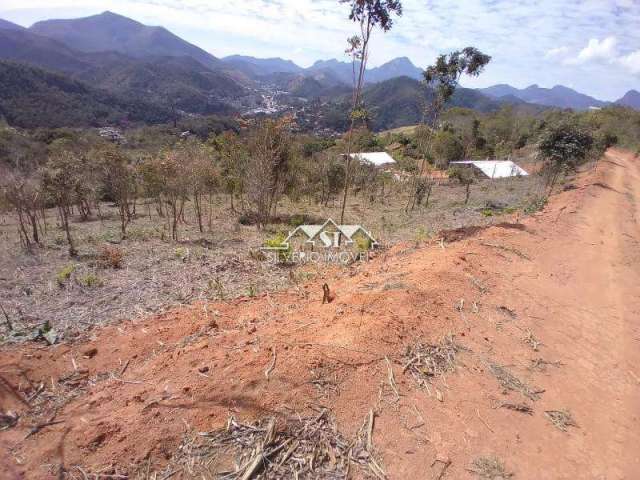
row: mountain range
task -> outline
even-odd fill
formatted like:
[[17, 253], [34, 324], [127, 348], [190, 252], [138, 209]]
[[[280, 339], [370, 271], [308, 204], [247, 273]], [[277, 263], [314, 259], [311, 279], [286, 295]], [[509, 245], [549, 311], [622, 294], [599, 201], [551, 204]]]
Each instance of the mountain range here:
[[608, 102], [604, 102], [566, 87], [559, 85], [549, 89], [533, 85], [523, 89], [519, 89], [505, 84], [502, 84], [478, 90], [492, 98], [502, 98], [510, 96], [517, 98], [526, 102], [552, 107], [565, 108], [569, 108], [577, 110], [585, 110], [591, 108], [600, 108], [606, 106]]
[[[262, 102], [264, 93], [275, 90], [287, 97], [307, 99], [320, 98], [331, 101], [347, 98], [353, 79], [353, 64], [334, 59], [318, 61], [306, 69], [281, 58], [262, 59], [238, 55], [219, 58], [173, 34], [163, 27], [149, 26], [109, 11], [98, 15], [70, 20], [49, 20], [37, 22], [28, 29], [0, 18], [0, 86], [6, 92], [0, 94], [0, 111], [6, 118], [21, 119], [24, 126], [37, 124], [37, 112], [16, 112], [22, 103], [35, 108], [34, 98], [46, 103], [48, 96], [53, 98], [51, 105], [44, 105], [42, 111], [69, 110], [61, 100], [75, 94], [81, 95], [71, 103], [76, 109], [88, 95], [86, 116], [69, 112], [70, 124], [103, 124], [116, 121], [161, 121], [171, 115], [226, 113], [250, 109]], [[517, 105], [528, 103], [546, 107], [569, 108], [581, 110], [608, 104], [563, 86], [547, 89], [534, 85], [521, 90], [504, 84], [484, 89], [460, 89], [461, 106], [486, 111], [496, 109], [506, 103]], [[419, 90], [422, 71], [405, 56], [367, 70], [367, 91], [373, 109], [386, 118], [388, 111], [398, 112], [402, 118], [414, 116], [401, 110], [403, 105], [410, 110], [415, 107], [404, 94]], [[632, 90], [616, 103], [633, 108], [640, 108], [640, 93]], [[48, 125], [59, 125], [64, 115], [60, 112]], [[150, 114], [148, 119], [141, 113], [146, 109]], [[12, 91], [13, 98], [7, 99], [7, 91]]]

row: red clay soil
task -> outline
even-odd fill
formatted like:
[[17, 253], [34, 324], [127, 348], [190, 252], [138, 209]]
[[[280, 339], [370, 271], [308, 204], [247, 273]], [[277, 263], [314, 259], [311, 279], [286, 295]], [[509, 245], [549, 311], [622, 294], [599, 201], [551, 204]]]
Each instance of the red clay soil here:
[[[50, 419], [46, 411], [30, 416], [25, 407], [5, 393], [2, 409], [13, 408], [23, 414], [17, 426], [0, 433], [1, 478], [56, 478], [61, 462], [68, 471], [78, 464], [87, 472], [105, 471], [110, 465], [133, 476], [136, 468], [149, 462], [152, 471], [160, 469], [173, 456], [186, 430], [208, 431], [223, 426], [231, 413], [242, 421], [307, 411], [316, 404], [329, 408], [344, 435], [354, 435], [371, 409], [377, 412], [373, 440], [389, 479], [477, 478], [469, 469], [476, 457], [499, 457], [516, 479], [640, 479], [640, 160], [625, 152], [610, 150], [596, 170], [580, 174], [574, 188], [553, 196], [545, 211], [523, 220], [517, 229], [508, 224], [476, 232], [453, 243], [395, 247], [343, 274], [328, 273], [325, 278], [285, 293], [216, 304], [198, 304], [157, 317], [96, 331], [90, 343], [43, 347], [32, 344], [6, 349], [0, 354], [1, 374], [27, 398], [35, 394], [26, 380], [46, 388], [33, 402], [65, 392], [76, 396], [54, 418], [63, 422], [45, 427], [25, 439], [33, 425]], [[418, 342], [436, 342], [448, 333], [469, 350], [460, 355], [458, 370], [434, 381], [430, 392], [418, 387], [402, 367], [405, 348]], [[502, 387], [488, 368], [489, 363], [502, 365], [541, 394], [537, 402]], [[569, 410], [578, 425], [564, 432], [553, 426], [544, 411]], [[390, 359], [400, 396], [397, 401], [389, 388], [386, 356]], [[504, 402], [529, 404], [533, 409], [533, 416], [500, 407]], [[338, 297], [331, 304], [321, 304], [324, 280]], [[542, 343], [536, 352], [525, 340], [531, 334]], [[265, 374], [275, 350], [276, 362], [267, 379]], [[59, 381], [70, 374], [80, 382]]]

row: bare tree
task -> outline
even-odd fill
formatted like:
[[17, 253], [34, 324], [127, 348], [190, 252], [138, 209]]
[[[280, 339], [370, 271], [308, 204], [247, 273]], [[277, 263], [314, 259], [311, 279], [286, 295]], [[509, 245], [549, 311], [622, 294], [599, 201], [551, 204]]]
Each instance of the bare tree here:
[[16, 211], [18, 218], [18, 230], [20, 239], [23, 246], [26, 250], [30, 250], [32, 244], [40, 244], [40, 232], [41, 228], [38, 219], [38, 212], [44, 204], [42, 191], [40, 183], [36, 177], [9, 173], [3, 180], [0, 186], [2, 195], [5, 199]]
[[50, 155], [43, 173], [43, 186], [49, 197], [57, 207], [61, 225], [65, 232], [69, 248], [69, 256], [76, 256], [77, 252], [70, 228], [70, 218], [72, 206], [77, 202], [78, 194], [85, 179], [86, 167], [86, 160], [76, 153], [65, 150], [61, 150]]
[[184, 204], [188, 196], [189, 190], [189, 178], [184, 169], [181, 156], [174, 150], [169, 150], [159, 159], [155, 163], [156, 173], [160, 181], [162, 188], [162, 196], [168, 207], [170, 228], [172, 233], [172, 238], [175, 242], [179, 240], [178, 229], [178, 224], [183, 213]]
[[137, 189], [136, 172], [134, 168], [130, 163], [129, 158], [117, 147], [112, 145], [93, 152], [96, 158], [96, 163], [99, 167], [100, 175], [101, 180], [108, 196], [112, 197], [117, 204], [120, 221], [122, 239], [126, 238], [126, 229], [133, 217], [133, 210], [132, 205], [135, 201]]
[[245, 172], [245, 182], [248, 198], [257, 216], [258, 227], [262, 228], [268, 221], [283, 191], [284, 181], [289, 169], [289, 161], [291, 154], [291, 138], [288, 125], [285, 121], [263, 120], [250, 134], [248, 142], [250, 155], [248, 161], [248, 166]]
[[212, 153], [203, 144], [196, 140], [188, 140], [179, 147], [180, 156], [187, 175], [194, 204], [196, 218], [200, 232], [204, 233], [203, 222], [203, 198], [208, 192], [211, 201], [211, 194], [215, 188], [217, 181], [217, 173], [215, 169], [212, 157]]

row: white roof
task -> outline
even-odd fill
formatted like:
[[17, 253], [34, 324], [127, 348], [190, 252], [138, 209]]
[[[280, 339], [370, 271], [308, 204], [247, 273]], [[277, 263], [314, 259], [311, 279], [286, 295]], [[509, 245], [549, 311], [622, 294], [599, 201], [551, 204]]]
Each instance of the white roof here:
[[510, 160], [506, 161], [495, 161], [459, 161], [451, 162], [451, 164], [471, 164], [482, 171], [486, 176], [492, 179], [497, 178], [502, 178], [518, 176], [526, 176], [529, 174], [523, 169]]
[[351, 158], [366, 162], [374, 165], [379, 166], [396, 163], [394, 159], [386, 152], [363, 152], [351, 154]]

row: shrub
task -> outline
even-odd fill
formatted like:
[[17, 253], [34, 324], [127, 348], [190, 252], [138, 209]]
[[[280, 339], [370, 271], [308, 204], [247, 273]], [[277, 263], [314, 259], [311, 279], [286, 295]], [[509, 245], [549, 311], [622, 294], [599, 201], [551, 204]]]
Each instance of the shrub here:
[[175, 249], [174, 253], [175, 257], [183, 261], [184, 262], [186, 262], [190, 256], [190, 252], [188, 248], [180, 247], [179, 247]]
[[359, 237], [355, 239], [356, 241], [356, 245], [359, 252], [365, 252], [371, 249], [372, 245], [372, 240], [368, 237]]
[[537, 212], [542, 210], [545, 206], [548, 200], [544, 197], [535, 197], [526, 204], [525, 205], [523, 210], [525, 214], [530, 215]]
[[116, 247], [110, 246], [106, 246], [102, 248], [100, 253], [98, 257], [97, 264], [100, 268], [107, 269], [118, 269], [122, 268], [124, 254], [122, 250]]
[[64, 267], [57, 273], [56, 278], [57, 282], [60, 287], [64, 286], [66, 282], [70, 278], [76, 267], [74, 264], [69, 264]]
[[292, 250], [291, 246], [289, 245], [285, 247], [284, 243], [286, 239], [286, 237], [283, 233], [279, 233], [273, 237], [269, 239], [265, 240], [265, 247], [272, 248], [277, 248], [278, 261], [282, 262], [286, 262], [290, 257]]
[[416, 246], [417, 247], [422, 243], [428, 240], [431, 236], [427, 230], [423, 227], [419, 227], [416, 232], [414, 238]]
[[94, 287], [99, 287], [103, 285], [103, 281], [95, 274], [93, 273], [89, 273], [85, 275], [80, 279], [80, 282], [83, 286], [91, 288]]

